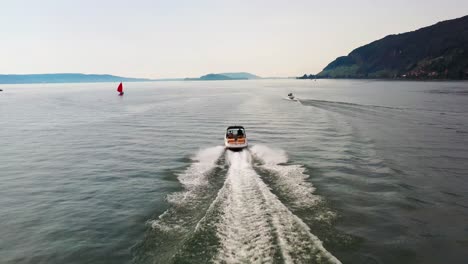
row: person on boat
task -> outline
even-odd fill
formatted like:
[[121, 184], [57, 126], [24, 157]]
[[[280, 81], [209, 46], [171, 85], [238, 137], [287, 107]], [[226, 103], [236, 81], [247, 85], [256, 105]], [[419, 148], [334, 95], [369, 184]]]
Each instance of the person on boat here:
[[242, 138], [243, 137], [243, 133], [242, 129], [238, 129], [237, 134], [238, 137]]
[[227, 138], [233, 138], [234, 136], [232, 132], [233, 131], [229, 131], [227, 135]]

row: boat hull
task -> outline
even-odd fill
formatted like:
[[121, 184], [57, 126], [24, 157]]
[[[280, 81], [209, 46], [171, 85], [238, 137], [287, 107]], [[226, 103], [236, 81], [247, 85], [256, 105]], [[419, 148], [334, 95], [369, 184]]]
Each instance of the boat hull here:
[[225, 143], [225, 148], [231, 150], [241, 150], [248, 147], [248, 143], [246, 142], [242, 144], [238, 144], [234, 143], [235, 144], [228, 143], [226, 140]]
[[294, 97], [295, 98], [285, 97], [282, 99], [290, 101], [294, 101], [297, 102], [298, 100], [298, 99]]

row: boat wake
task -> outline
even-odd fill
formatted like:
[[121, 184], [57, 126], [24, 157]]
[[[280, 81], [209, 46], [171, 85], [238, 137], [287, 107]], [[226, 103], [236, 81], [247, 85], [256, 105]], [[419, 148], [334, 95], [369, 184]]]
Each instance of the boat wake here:
[[312, 233], [310, 227], [272, 191], [271, 187], [256, 170], [261, 169], [271, 172], [279, 183], [278, 191], [290, 198], [294, 207], [310, 207], [321, 199], [313, 193], [315, 189], [306, 179], [303, 168], [298, 165], [283, 165], [288, 160], [284, 151], [271, 149], [265, 146], [255, 146], [250, 150], [235, 152], [214, 148], [201, 151], [196, 156], [196, 161], [177, 177], [186, 190], [167, 197], [172, 207], [152, 223], [152, 234], [139, 248], [146, 251], [150, 247], [154, 247], [153, 252], [145, 257], [138, 256], [134, 259], [139, 262], [162, 262], [177, 263], [187, 261], [194, 263], [339, 263], [341, 262], [326, 250], [319, 238]]
[[298, 217], [293, 214], [271, 191], [252, 167], [252, 157], [250, 152], [244, 151], [239, 153], [228, 152], [226, 158], [230, 167], [228, 173], [225, 184], [220, 192], [219, 201], [218, 200], [221, 215], [220, 220], [216, 227], [221, 246], [219, 252], [215, 258], [215, 263], [271, 263], [281, 259], [286, 263], [339, 263], [339, 261], [326, 250], [319, 239], [311, 233], [309, 227]]
[[297, 98], [292, 99], [288, 97], [283, 97], [284, 100], [295, 102], [301, 103], [301, 101]]
[[208, 173], [216, 168], [218, 159], [220, 158], [224, 151], [224, 147], [220, 146], [209, 148], [200, 151], [191, 159], [195, 162], [177, 177], [178, 179], [186, 191], [179, 193], [174, 194], [169, 196], [168, 199], [171, 203], [180, 205], [181, 204], [189, 204], [193, 202], [198, 189], [209, 185], [209, 180]]
[[[213, 172], [217, 166], [217, 162], [224, 151], [223, 146], [218, 146], [199, 151], [192, 159], [194, 162], [182, 173], [177, 176], [185, 191], [173, 193], [167, 196], [167, 201], [173, 206], [158, 218], [160, 219], [151, 222], [153, 228], [158, 228], [166, 232], [172, 229], [183, 229], [187, 224], [187, 219], [180, 218], [181, 211], [185, 211], [188, 218], [192, 218], [191, 210], [199, 208], [207, 197], [208, 188], [213, 187], [210, 178]], [[177, 221], [173, 221], [173, 214], [177, 219]]]
[[317, 204], [321, 200], [319, 196], [314, 195], [315, 189], [311, 183], [306, 180], [310, 177], [305, 173], [305, 169], [300, 165], [286, 165], [288, 159], [284, 150], [276, 149], [272, 149], [263, 145], [256, 145], [252, 147], [251, 152], [254, 158], [258, 159], [261, 163], [258, 167], [259, 169], [267, 171], [269, 176], [276, 188], [280, 190], [281, 192], [295, 208], [308, 208]]
[[197, 224], [204, 216], [211, 202], [216, 196], [225, 179], [217, 175], [223, 175], [223, 160], [219, 158], [224, 154], [224, 147], [218, 146], [200, 150], [192, 159], [193, 163], [181, 173], [176, 175], [183, 188], [183, 191], [173, 193], [167, 196], [167, 200], [169, 204], [169, 208], [155, 219], [147, 222], [150, 227], [143, 240], [132, 249], [134, 257], [133, 263], [172, 263], [178, 251], [184, 252], [183, 248], [187, 240], [189, 240]]

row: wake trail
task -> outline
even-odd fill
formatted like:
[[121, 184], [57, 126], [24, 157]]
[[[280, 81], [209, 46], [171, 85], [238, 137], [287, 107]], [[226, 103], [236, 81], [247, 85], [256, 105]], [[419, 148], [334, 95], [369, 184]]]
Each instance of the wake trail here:
[[192, 163], [183, 171], [176, 175], [178, 180], [183, 187], [182, 191], [173, 193], [167, 196], [167, 200], [170, 206], [165, 212], [155, 219], [147, 222], [152, 228], [146, 233], [142, 242], [137, 244], [132, 250], [134, 257], [133, 263], [173, 263], [175, 257], [178, 253], [186, 251], [185, 245], [195, 229], [197, 224], [204, 215], [208, 208], [209, 203], [214, 199], [224, 182], [223, 171], [222, 157], [225, 151], [223, 146], [218, 146], [199, 150], [192, 158]]
[[263, 145], [256, 145], [251, 148], [251, 152], [254, 158], [258, 160], [262, 163], [258, 168], [269, 171], [270, 178], [274, 178], [275, 185], [281, 192], [284, 196], [288, 197], [288, 199], [294, 207], [301, 208], [309, 208], [316, 205], [321, 200], [320, 196], [314, 195], [315, 187], [308, 181], [309, 175], [305, 174], [305, 168], [300, 165], [284, 165], [289, 161], [285, 151], [280, 149], [273, 149]]
[[298, 217], [291, 212], [270, 190], [253, 168], [251, 163], [252, 154], [245, 150], [241, 152], [226, 152], [226, 159], [230, 166], [227, 175], [225, 184], [218, 194], [217, 203], [219, 202], [220, 218], [216, 225], [220, 248], [214, 259], [214, 263], [275, 263], [281, 260], [285, 263], [341, 263], [324, 248], [321, 241], [311, 232], [309, 227]]
[[155, 220], [151, 222], [153, 229], [159, 229], [163, 231], [169, 231], [172, 229], [177, 229], [182, 228], [189, 222], [198, 221], [191, 212], [203, 206], [205, 202], [209, 197], [207, 197], [207, 189], [211, 187], [210, 175], [217, 167], [217, 163], [219, 159], [224, 152], [224, 147], [220, 146], [218, 146], [200, 150], [192, 159], [193, 163], [183, 172], [176, 177], [182, 185], [184, 189], [183, 191], [174, 193], [167, 196], [167, 201], [173, 206]]

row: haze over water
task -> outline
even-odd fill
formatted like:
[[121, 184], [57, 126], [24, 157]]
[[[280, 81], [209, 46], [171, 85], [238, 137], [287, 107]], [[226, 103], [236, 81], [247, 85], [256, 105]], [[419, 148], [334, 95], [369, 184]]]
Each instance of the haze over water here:
[[[322, 80], [260, 80], [252, 81], [126, 83], [124, 97], [116, 96], [115, 83], [75, 84], [2, 85], [0, 99], [0, 263], [6, 263], [373, 263], [463, 263], [468, 257], [468, 185], [468, 86], [466, 82], [429, 82]], [[233, 124], [245, 126], [251, 147], [241, 152], [225, 151], [222, 145], [226, 127]], [[297, 103], [283, 98], [291, 91], [301, 100]]]

